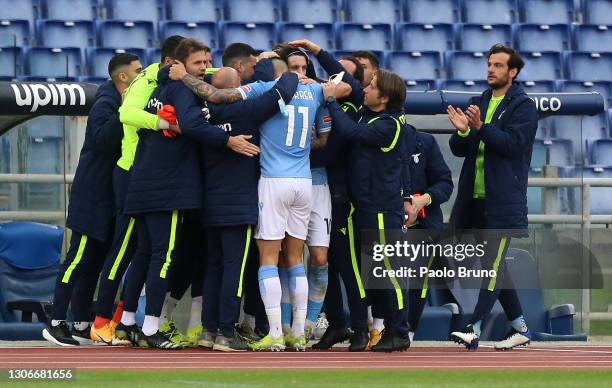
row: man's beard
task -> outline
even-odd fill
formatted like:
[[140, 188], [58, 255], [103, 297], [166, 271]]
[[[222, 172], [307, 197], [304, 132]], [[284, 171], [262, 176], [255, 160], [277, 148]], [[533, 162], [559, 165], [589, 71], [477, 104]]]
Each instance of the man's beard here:
[[500, 89], [506, 86], [508, 82], [508, 78], [502, 78], [504, 79], [496, 78], [495, 81], [491, 82], [488, 81], [488, 85], [493, 89], [495, 90]]

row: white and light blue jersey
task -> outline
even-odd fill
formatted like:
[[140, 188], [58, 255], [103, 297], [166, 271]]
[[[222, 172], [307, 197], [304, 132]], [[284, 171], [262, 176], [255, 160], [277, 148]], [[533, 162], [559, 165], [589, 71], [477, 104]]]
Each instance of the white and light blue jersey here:
[[[261, 176], [275, 178], [311, 178], [309, 156], [311, 144], [311, 129], [317, 117], [317, 111], [324, 101], [321, 84], [311, 84], [305, 85], [299, 84], [297, 90], [289, 104], [286, 105], [288, 116], [278, 113], [263, 123], [260, 129], [260, 146], [262, 151], [260, 156]], [[273, 87], [276, 81], [269, 82], [256, 82], [239, 87], [244, 99], [253, 98], [261, 95]]]
[[[313, 129], [313, 134], [315, 138], [318, 138], [320, 134], [327, 133], [331, 131], [331, 116], [328, 110], [324, 105], [318, 109], [314, 128]], [[311, 168], [312, 180], [312, 185], [323, 185], [327, 184], [327, 175], [325, 167], [318, 167], [314, 168]]]

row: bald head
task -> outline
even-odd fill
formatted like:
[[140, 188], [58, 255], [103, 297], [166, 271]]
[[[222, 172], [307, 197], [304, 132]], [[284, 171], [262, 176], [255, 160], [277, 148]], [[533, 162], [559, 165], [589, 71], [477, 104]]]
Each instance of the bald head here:
[[221, 89], [230, 88], [235, 88], [240, 87], [241, 83], [241, 79], [239, 73], [234, 68], [228, 67], [221, 67], [212, 77], [212, 85], [217, 88]]

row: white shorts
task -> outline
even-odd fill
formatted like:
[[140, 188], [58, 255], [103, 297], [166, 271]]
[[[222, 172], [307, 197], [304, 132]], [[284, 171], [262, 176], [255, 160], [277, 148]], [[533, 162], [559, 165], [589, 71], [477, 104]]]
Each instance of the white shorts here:
[[308, 227], [308, 233], [306, 241], [306, 245], [311, 246], [329, 247], [330, 240], [331, 220], [331, 197], [328, 184], [323, 185], [313, 185], [313, 196], [312, 205]]
[[305, 178], [277, 178], [261, 177], [258, 184], [259, 206], [259, 216], [258, 223], [255, 233], [255, 238], [263, 240], [283, 240], [286, 234], [298, 239], [305, 240], [308, 232], [308, 226], [311, 209], [312, 197], [312, 180]]

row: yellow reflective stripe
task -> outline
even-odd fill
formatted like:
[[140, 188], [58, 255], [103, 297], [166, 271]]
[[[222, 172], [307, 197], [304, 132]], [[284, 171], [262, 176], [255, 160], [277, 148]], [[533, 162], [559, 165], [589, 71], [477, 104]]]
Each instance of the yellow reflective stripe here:
[[[423, 286], [421, 294], [421, 299], [425, 299], [427, 294], [428, 288], [428, 276], [427, 274], [424, 280]], [[427, 267], [428, 271], [429, 270], [433, 261], [434, 256], [432, 255], [429, 260]]]
[[365, 289], [364, 289], [358, 266], [356, 254], [355, 249], [355, 241], [353, 221], [353, 214], [355, 209], [351, 203], [351, 209], [347, 220], [348, 224], [349, 246], [350, 248], [351, 262], [356, 281], [358, 286], [360, 297], [363, 300], [366, 296]]
[[165, 279], [167, 275], [167, 271], [171, 263], [172, 258], [172, 254], [175, 247], [176, 231], [178, 220], [178, 210], [174, 210], [172, 213], [172, 217], [170, 235], [169, 243], [166, 255], [165, 261], [160, 272], [160, 278]]
[[68, 283], [70, 279], [72, 273], [81, 260], [85, 249], [88, 237], [86, 235], [82, 235], [80, 239], [79, 246], [77, 251], [76, 256], [72, 262], [67, 269], [62, 279], [62, 283]]
[[394, 138], [390, 146], [388, 147], [381, 147], [382, 152], [388, 152], [394, 149], [398, 141], [401, 130], [401, 126], [399, 121], [393, 117], [391, 117], [396, 123], [396, 130]]
[[122, 260], [130, 240], [134, 225], [135, 221], [135, 218], [131, 217], [129, 222], [128, 227], [118, 254], [114, 262], [108, 277], [109, 280], [114, 280], [119, 266]]
[[[390, 276], [390, 280], [395, 290], [399, 310], [403, 310], [403, 296], [402, 291], [397, 281], [394, 276]], [[382, 246], [386, 245], [386, 241], [384, 233], [384, 217], [383, 213], [378, 213], [379, 242]], [[388, 271], [391, 271], [391, 267], [389, 262], [387, 256], [385, 255], [383, 260], [385, 267]]]
[[359, 109], [353, 104], [350, 102], [344, 102], [342, 105], [342, 107], [343, 111], [347, 111], [349, 107], [353, 109], [356, 112], [358, 112]]
[[501, 239], [500, 244], [498, 249], [498, 253], [495, 261], [493, 265], [493, 270], [495, 271], [496, 275], [496, 276], [491, 278], [490, 281], [488, 289], [490, 291], [494, 291], [496, 282], [497, 274], [502, 257], [506, 245], [507, 239], [506, 237], [505, 237]]
[[252, 227], [253, 226], [249, 225], [247, 230], [245, 246], [242, 262], [240, 273], [238, 290], [237, 293], [237, 297], [242, 297], [243, 280], [243, 276], [245, 268], [249, 250], [250, 244], [251, 239]]

